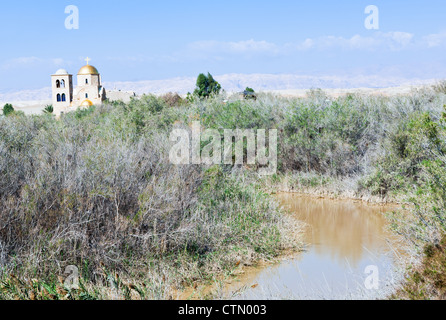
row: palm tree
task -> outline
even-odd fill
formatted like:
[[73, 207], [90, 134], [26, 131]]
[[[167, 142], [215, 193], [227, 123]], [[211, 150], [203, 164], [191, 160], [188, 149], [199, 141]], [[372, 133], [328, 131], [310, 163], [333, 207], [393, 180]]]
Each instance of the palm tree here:
[[43, 113], [48, 114], [52, 114], [54, 111], [54, 109], [52, 105], [48, 105], [43, 109]]

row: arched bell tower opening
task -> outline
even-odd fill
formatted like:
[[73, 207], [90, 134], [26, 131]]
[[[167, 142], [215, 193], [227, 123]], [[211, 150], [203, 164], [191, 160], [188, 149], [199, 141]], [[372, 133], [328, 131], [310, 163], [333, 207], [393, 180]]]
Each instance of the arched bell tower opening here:
[[64, 69], [59, 69], [55, 74], [51, 76], [52, 80], [52, 97], [54, 112], [58, 115], [61, 111], [65, 111], [70, 106], [73, 99], [73, 87], [72, 76]]

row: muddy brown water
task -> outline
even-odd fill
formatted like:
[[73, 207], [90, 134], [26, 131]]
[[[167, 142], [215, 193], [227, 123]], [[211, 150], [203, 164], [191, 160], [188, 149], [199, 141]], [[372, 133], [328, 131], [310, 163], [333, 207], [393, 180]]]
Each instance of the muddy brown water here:
[[275, 264], [263, 267], [248, 268], [246, 272], [224, 286], [223, 293], [225, 298], [246, 299], [366, 299], [382, 298], [391, 291], [395, 284], [395, 271], [403, 262], [404, 251], [401, 246], [401, 240], [388, 230], [388, 223], [383, 214], [398, 207], [369, 205], [362, 202], [321, 199], [293, 194], [279, 194], [277, 196], [281, 204], [298, 220], [306, 223], [304, 240], [307, 245], [304, 251]]

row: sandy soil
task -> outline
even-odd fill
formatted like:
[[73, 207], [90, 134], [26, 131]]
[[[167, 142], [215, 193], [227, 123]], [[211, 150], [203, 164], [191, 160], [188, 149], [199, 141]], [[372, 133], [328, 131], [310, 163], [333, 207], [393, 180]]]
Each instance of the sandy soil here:
[[0, 110], [6, 103], [10, 103], [13, 105], [14, 109], [18, 111], [22, 111], [26, 114], [28, 115], [37, 114], [41, 114], [43, 109], [45, 108], [45, 106], [50, 104], [53, 102], [50, 100], [33, 100], [31, 101], [20, 101], [4, 102], [0, 101]]
[[[398, 95], [407, 94], [414, 90], [423, 88], [422, 84], [417, 86], [404, 86], [384, 88], [363, 88], [341, 89], [323, 89], [324, 92], [329, 96], [334, 98], [348, 94], [356, 93], [360, 94], [375, 95], [391, 96]], [[283, 90], [265, 91], [273, 93], [291, 97], [305, 97], [309, 90], [307, 89], [299, 89], [295, 90]]]

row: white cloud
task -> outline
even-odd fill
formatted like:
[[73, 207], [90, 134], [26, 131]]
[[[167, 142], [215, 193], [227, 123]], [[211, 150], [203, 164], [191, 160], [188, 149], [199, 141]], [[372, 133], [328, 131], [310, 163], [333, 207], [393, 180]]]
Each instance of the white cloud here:
[[1, 65], [2, 69], [10, 69], [15, 68], [19, 66], [29, 65], [40, 61], [42, 60], [38, 58], [33, 56], [34, 57], [21, 57], [15, 58], [8, 60]]
[[315, 46], [315, 41], [312, 39], [306, 39], [300, 46], [300, 48], [304, 50], [309, 49], [310, 49]]
[[53, 64], [56, 66], [60, 67], [65, 65], [66, 63], [64, 59], [60, 58], [54, 58], [56, 59], [52, 59]]
[[438, 47], [446, 44], [446, 32], [441, 32], [441, 33], [426, 35], [423, 39], [429, 48]]
[[51, 64], [55, 66], [55, 67], [59, 67], [63, 66], [67, 63], [64, 59], [60, 58], [46, 59], [40, 58], [33, 56], [29, 56], [31, 57], [21, 57], [10, 59], [2, 63], [0, 67], [4, 70], [16, 69], [17, 68], [27, 67], [46, 64]]
[[350, 50], [364, 50], [368, 51], [383, 50], [395, 51], [404, 49], [413, 43], [414, 35], [410, 33], [402, 32], [389, 32], [387, 33], [376, 33], [372, 36], [365, 36], [355, 35], [350, 38], [331, 36], [325, 36], [313, 39], [309, 38], [300, 43], [287, 43], [282, 45], [270, 42], [264, 40], [258, 41], [252, 39], [248, 40], [234, 42], [226, 41], [198, 41], [189, 44], [185, 50], [177, 54], [177, 60], [186, 57], [211, 58], [217, 60], [222, 60], [229, 55], [239, 55], [249, 57], [253, 55], [279, 56], [293, 54], [297, 52], [316, 50], [320, 51], [337, 49]]
[[192, 51], [205, 52], [216, 52], [234, 54], [242, 54], [265, 53], [274, 54], [278, 52], [279, 48], [276, 44], [265, 41], [256, 41], [252, 39], [250, 40], [234, 42], [212, 41], [199, 41], [188, 44], [188, 49]]
[[410, 33], [402, 32], [389, 32], [382, 35], [383, 44], [386, 46], [391, 50], [399, 50], [404, 49], [408, 47], [412, 44], [414, 44], [413, 39], [414, 39], [414, 35]]
[[[313, 39], [307, 39], [303, 42], [294, 46], [295, 49], [304, 51], [313, 49], [317, 49], [321, 50], [337, 48], [351, 50], [400, 50], [410, 45], [413, 41], [414, 35], [409, 33], [401, 32], [391, 32], [387, 33], [377, 33], [372, 36], [365, 37], [359, 35], [355, 35], [350, 38], [331, 36], [326, 36]], [[293, 44], [288, 44], [288, 47], [293, 47]]]
[[153, 57], [140, 54], [139, 55], [129, 56], [109, 56], [105, 58], [110, 61], [121, 62], [119, 63], [126, 62], [132, 62], [141, 63], [152, 62], [155, 60], [154, 57]]

